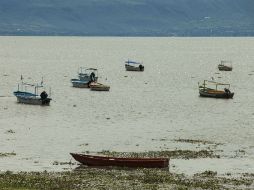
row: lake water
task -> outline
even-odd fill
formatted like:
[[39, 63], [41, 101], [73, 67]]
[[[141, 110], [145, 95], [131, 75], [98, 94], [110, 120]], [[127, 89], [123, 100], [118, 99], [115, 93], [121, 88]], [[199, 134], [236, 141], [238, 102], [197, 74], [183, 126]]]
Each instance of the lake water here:
[[[71, 160], [70, 152], [81, 152], [88, 151], [95, 152], [104, 150], [121, 151], [176, 150], [174, 149], [200, 150], [209, 147], [222, 157], [219, 159], [197, 159], [185, 160], [177, 159], [171, 160], [171, 171], [190, 174], [207, 170], [213, 170], [223, 174], [227, 172], [238, 173], [250, 172], [254, 174], [254, 68], [254, 38], [171, 38], [73, 37], [0, 37], [0, 153], [15, 152], [17, 156], [0, 157], [0, 170], [25, 171], [59, 171], [65, 168], [72, 169], [67, 165], [53, 165], [53, 161], [66, 162]], [[21, 74], [27, 82], [40, 82], [44, 77], [44, 83], [51, 87], [53, 100], [48, 107], [18, 104], [12, 92], [17, 89]], [[79, 89], [71, 87], [70, 78], [77, 78], [77, 70], [81, 66], [98, 68], [100, 82], [111, 86], [110, 92], [94, 92], [87, 89]], [[198, 92], [198, 82], [212, 77], [217, 81], [231, 84], [231, 90], [235, 92], [234, 99], [226, 100], [218, 99], [200, 98]], [[145, 68], [145, 72], [126, 72], [124, 66], [124, 62], [129, 59], [143, 61]], [[216, 146], [191, 144], [182, 142], [176, 142], [175, 139], [190, 139], [211, 141], [220, 144]], [[219, 72], [217, 66], [221, 60], [233, 60], [233, 72]], [[11, 134], [8, 130], [15, 131]]]

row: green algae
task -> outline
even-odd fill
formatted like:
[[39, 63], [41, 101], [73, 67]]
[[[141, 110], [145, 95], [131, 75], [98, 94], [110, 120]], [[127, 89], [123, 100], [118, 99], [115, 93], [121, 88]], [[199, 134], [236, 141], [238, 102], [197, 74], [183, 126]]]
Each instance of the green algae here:
[[217, 176], [217, 172], [212, 171], [208, 170], [207, 170], [204, 172], [195, 174], [194, 176], [199, 177], [213, 177]]
[[179, 150], [175, 149], [177, 150], [157, 151], [138, 152], [118, 152], [105, 150], [100, 152], [98, 152], [98, 154], [102, 154], [107, 156], [122, 157], [134, 157], [143, 158], [147, 157], [150, 158], [155, 157], [153, 158], [159, 157], [163, 157], [175, 159], [180, 159], [178, 158], [184, 159], [203, 158], [218, 158], [221, 156], [214, 154], [215, 153], [211, 150], [201, 150], [197, 151], [185, 150]]
[[178, 138], [180, 139], [175, 139], [172, 141], [179, 142], [187, 143], [196, 144], [205, 144], [203, 145], [209, 144], [222, 145], [222, 143], [217, 143], [210, 141], [205, 140], [193, 139], [184, 139]]
[[0, 153], [0, 157], [4, 157], [15, 156], [17, 154], [14, 152], [10, 152], [12, 153]]
[[106, 168], [93, 168], [85, 167], [87, 168], [77, 169], [70, 172], [56, 172], [52, 173], [46, 172], [26, 172], [14, 173], [10, 172], [0, 173], [0, 189], [13, 190], [32, 190], [36, 189], [55, 190], [65, 190], [70, 189], [74, 190], [89, 189], [110, 189], [114, 190], [131, 189], [146, 189], [150, 190], [155, 189], [237, 189], [245, 187], [250, 188], [254, 178], [251, 174], [247, 177], [231, 178], [218, 177], [215, 172], [207, 171], [190, 177], [180, 174], [170, 173], [169, 171], [158, 169], [134, 169], [130, 170], [126, 169]]

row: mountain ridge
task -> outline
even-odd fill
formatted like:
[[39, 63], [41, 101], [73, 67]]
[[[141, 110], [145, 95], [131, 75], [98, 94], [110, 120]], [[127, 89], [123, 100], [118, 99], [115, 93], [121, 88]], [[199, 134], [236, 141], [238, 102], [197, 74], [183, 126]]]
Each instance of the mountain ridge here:
[[128, 0], [124, 1], [118, 0], [77, 0], [73, 1], [69, 0], [8, 0], [0, 0], [0, 35], [41, 35], [86, 36], [254, 36], [254, 0], [157, 0]]

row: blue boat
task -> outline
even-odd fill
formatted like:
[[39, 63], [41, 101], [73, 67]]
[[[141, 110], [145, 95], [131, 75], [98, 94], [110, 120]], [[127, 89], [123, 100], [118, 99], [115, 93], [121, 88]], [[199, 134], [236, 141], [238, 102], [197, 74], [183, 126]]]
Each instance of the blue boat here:
[[[42, 90], [40, 91], [41, 88], [44, 88], [43, 83], [42, 81], [40, 84], [32, 84], [23, 82], [22, 76], [21, 79], [21, 84], [18, 84], [18, 90], [13, 92], [13, 94], [17, 97], [17, 101], [20, 103], [36, 105], [49, 105], [51, 100], [46, 92], [47, 91]], [[33, 88], [34, 90], [34, 92], [28, 92], [28, 87], [29, 89]], [[39, 94], [40, 92], [40, 96]]]
[[72, 82], [73, 87], [82, 88], [89, 88], [89, 84], [92, 82], [97, 82], [98, 76], [98, 70], [93, 68], [88, 68], [80, 67], [78, 73], [78, 79], [71, 79], [71, 84]]
[[126, 71], [144, 71], [144, 67], [142, 63], [128, 60], [128, 61], [125, 62], [125, 65]]

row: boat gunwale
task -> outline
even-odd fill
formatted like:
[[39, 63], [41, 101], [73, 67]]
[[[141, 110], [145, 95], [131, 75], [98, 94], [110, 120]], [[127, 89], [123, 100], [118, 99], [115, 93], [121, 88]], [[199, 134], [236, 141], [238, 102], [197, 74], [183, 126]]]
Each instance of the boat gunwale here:
[[69, 153], [73, 156], [77, 156], [84, 157], [92, 159], [102, 160], [111, 161], [140, 161], [140, 162], [143, 161], [149, 162], [150, 161], [168, 161], [171, 159], [167, 158], [140, 158], [124, 157], [123, 158], [121, 157], [103, 156], [96, 156], [83, 154], [75, 153]]

